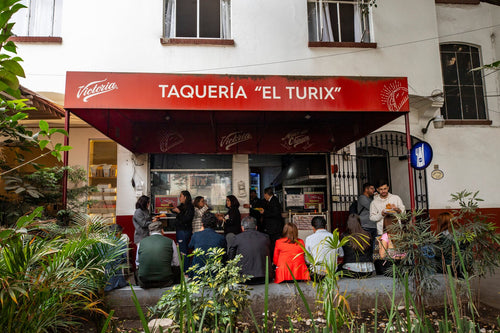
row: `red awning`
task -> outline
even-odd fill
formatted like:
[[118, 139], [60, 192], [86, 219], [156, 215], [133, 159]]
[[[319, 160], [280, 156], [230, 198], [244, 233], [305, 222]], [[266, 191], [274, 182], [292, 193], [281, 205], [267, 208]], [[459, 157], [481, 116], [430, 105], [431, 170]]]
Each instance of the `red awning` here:
[[133, 152], [143, 153], [257, 153], [329, 152], [342, 147], [364, 136], [409, 111], [408, 91], [406, 78], [379, 78], [275, 76], [199, 75], [125, 73], [67, 72], [65, 107], [109, 137]]

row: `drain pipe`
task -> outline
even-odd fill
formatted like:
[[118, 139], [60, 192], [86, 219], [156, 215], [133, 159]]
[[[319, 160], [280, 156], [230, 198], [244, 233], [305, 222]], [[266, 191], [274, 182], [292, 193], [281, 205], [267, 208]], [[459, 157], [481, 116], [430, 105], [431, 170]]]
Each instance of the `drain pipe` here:
[[411, 166], [410, 151], [412, 146], [411, 142], [410, 127], [409, 112], [405, 112], [405, 123], [406, 139], [407, 153], [408, 159], [407, 157], [408, 168], [409, 184], [410, 196], [410, 200], [411, 212], [413, 213], [415, 210], [415, 194], [414, 187], [413, 170]]
[[[63, 165], [65, 169], [63, 173], [63, 180], [62, 196], [63, 196], [62, 200], [63, 209], [66, 210], [67, 206], [67, 200], [68, 178], [68, 173], [67, 168], [69, 164], [68, 158], [69, 154], [69, 152], [64, 150], [63, 155]], [[69, 145], [69, 137], [70, 117], [70, 113], [66, 108], [65, 113], [65, 131], [69, 134], [64, 137], [64, 145], [67, 146]]]

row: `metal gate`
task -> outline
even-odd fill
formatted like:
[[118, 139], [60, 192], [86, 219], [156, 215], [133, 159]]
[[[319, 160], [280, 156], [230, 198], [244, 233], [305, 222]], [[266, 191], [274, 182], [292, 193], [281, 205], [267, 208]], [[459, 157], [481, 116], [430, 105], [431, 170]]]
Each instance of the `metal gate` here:
[[[388, 179], [390, 187], [392, 183], [391, 174], [391, 160], [407, 161], [408, 153], [406, 146], [406, 133], [391, 131], [373, 133], [356, 142], [356, 155], [352, 155], [346, 152], [332, 155], [332, 229], [345, 230], [349, 206], [362, 191], [362, 185], [367, 182], [375, 183], [380, 178]], [[427, 193], [426, 170], [413, 170], [413, 176], [415, 187], [415, 199], [416, 209], [428, 211], [428, 200]], [[412, 137], [412, 145], [420, 141], [418, 138]]]

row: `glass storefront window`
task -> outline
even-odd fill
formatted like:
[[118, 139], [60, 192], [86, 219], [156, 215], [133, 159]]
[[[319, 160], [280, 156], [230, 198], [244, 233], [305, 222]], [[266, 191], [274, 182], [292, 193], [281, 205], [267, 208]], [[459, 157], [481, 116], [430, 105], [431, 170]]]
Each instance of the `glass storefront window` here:
[[[155, 204], [155, 196], [167, 196], [178, 197], [181, 191], [185, 190], [189, 191], [193, 199], [197, 196], [203, 196], [213, 212], [225, 212], [226, 195], [231, 194], [231, 170], [227, 170], [213, 171], [215, 170], [205, 171], [201, 170], [197, 171], [178, 171], [174, 170], [168, 171], [156, 171], [152, 170], [152, 175], [151, 194], [153, 198], [153, 204]], [[155, 207], [154, 212], [159, 213]]]
[[[226, 196], [232, 194], [232, 155], [199, 155], [151, 154], [151, 186], [152, 208], [153, 213], [170, 212], [164, 207], [169, 207], [172, 201], [175, 206], [181, 191], [186, 190], [190, 192], [193, 200], [198, 196], [203, 196], [214, 213], [224, 213], [227, 209], [225, 208]], [[173, 230], [170, 220], [166, 230]], [[167, 219], [172, 219], [170, 215]]]

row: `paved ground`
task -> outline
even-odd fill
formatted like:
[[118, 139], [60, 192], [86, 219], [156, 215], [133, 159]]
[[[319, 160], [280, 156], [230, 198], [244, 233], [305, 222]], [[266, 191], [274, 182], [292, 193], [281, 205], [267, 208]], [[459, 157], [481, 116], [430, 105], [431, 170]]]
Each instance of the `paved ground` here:
[[[388, 300], [393, 288], [393, 279], [382, 276], [371, 277], [371, 278], [358, 280], [345, 278], [340, 280], [339, 285], [341, 292], [350, 295], [349, 301], [353, 310], [374, 307], [376, 296], [379, 304]], [[304, 305], [294, 284], [278, 284], [270, 283], [269, 288], [269, 294], [268, 298], [270, 311], [284, 313], [292, 312], [296, 309]], [[138, 315], [131, 299], [132, 292], [128, 286], [111, 292], [107, 294], [107, 300], [111, 307], [120, 318], [133, 318]], [[500, 310], [500, 268], [495, 275], [484, 278], [480, 283], [480, 294], [481, 302]], [[134, 285], [134, 291], [144, 308], [155, 305], [166, 289], [162, 288], [143, 289]], [[258, 311], [264, 308], [264, 301], [265, 289], [264, 285], [252, 286], [251, 295], [253, 309]], [[423, 301], [429, 304], [442, 304], [445, 289], [443, 276], [437, 274], [439, 284], [432, 294]], [[311, 283], [300, 283], [300, 288], [310, 305], [314, 304], [315, 290]], [[402, 292], [401, 288], [396, 288], [396, 299], [401, 300]], [[477, 291], [477, 281], [472, 281], [471, 287]]]

